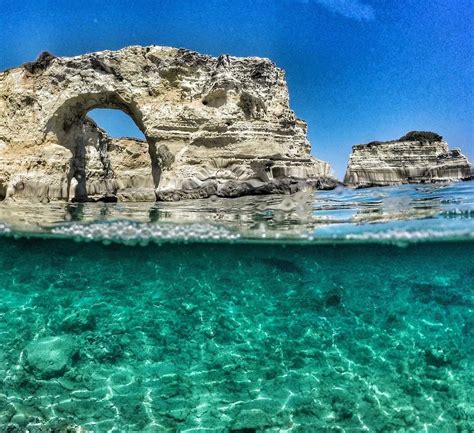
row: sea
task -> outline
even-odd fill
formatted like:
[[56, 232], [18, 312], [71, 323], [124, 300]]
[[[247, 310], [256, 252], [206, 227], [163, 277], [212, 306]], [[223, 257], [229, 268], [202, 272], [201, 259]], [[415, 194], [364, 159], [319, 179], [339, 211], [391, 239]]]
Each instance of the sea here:
[[281, 432], [473, 433], [474, 429], [474, 259], [474, 181], [360, 189], [338, 188], [332, 191], [303, 191], [294, 195], [204, 199], [169, 203], [0, 203], [0, 432], [76, 432], [230, 432], [234, 433]]

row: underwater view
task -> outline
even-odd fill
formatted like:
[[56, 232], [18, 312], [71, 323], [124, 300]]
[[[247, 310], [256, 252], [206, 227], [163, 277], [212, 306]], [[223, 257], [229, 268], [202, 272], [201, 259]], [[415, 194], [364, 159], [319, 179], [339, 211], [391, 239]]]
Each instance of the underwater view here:
[[0, 297], [0, 432], [385, 432], [468, 433], [474, 430], [473, 392], [474, 302], [474, 186], [472, 182], [310, 192], [295, 195], [140, 204], [103, 203], [30, 205], [0, 203]]

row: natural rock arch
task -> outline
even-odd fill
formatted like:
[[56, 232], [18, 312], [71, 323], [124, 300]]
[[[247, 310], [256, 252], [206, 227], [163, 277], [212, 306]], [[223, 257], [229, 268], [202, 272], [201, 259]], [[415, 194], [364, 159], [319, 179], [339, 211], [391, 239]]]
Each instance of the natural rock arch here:
[[[79, 177], [84, 157], [81, 153], [86, 145], [101, 152], [104, 160], [113, 157], [113, 149], [128, 148], [134, 157], [117, 163], [122, 175], [107, 172], [107, 163], [87, 185], [79, 185], [79, 199], [90, 197], [113, 197], [118, 200], [171, 200], [204, 197], [211, 195], [232, 196], [253, 193], [292, 192], [308, 184], [327, 188], [335, 184], [329, 165], [310, 156], [310, 146], [307, 140], [305, 123], [295, 117], [288, 104], [288, 92], [283, 72], [267, 59], [223, 56], [216, 58], [185, 50], [165, 47], [129, 47], [115, 52], [107, 51], [67, 58], [58, 58], [46, 53], [34, 62], [0, 73], [0, 197], [45, 201], [72, 199], [71, 182]], [[116, 108], [130, 115], [144, 135], [148, 145], [139, 147], [107, 137], [86, 115], [92, 108]], [[147, 161], [141, 157], [144, 150], [148, 153]]]
[[[53, 133], [56, 137], [58, 144], [71, 151], [71, 162], [68, 177], [68, 200], [81, 201], [87, 201], [94, 198], [109, 201], [116, 201], [117, 190], [122, 190], [122, 195], [127, 189], [132, 191], [135, 199], [150, 200], [155, 198], [155, 190], [158, 186], [161, 173], [155, 141], [147, 135], [140, 108], [115, 92], [104, 92], [95, 94], [85, 93], [72, 97], [63, 103], [54, 113], [49, 120], [46, 127], [46, 134]], [[86, 115], [91, 111], [98, 108], [121, 110], [132, 119], [145, 138], [145, 143], [138, 139], [126, 138], [112, 138], [91, 119]], [[135, 159], [139, 158], [139, 164], [127, 164], [125, 160], [112, 162], [114, 151], [118, 146], [132, 153]], [[118, 166], [136, 172], [132, 175], [127, 177], [116, 176]], [[91, 173], [88, 166], [93, 158], [99, 158], [100, 168]], [[129, 195], [121, 199], [132, 199]], [[97, 155], [92, 154], [95, 148]], [[142, 157], [146, 153], [149, 157]]]

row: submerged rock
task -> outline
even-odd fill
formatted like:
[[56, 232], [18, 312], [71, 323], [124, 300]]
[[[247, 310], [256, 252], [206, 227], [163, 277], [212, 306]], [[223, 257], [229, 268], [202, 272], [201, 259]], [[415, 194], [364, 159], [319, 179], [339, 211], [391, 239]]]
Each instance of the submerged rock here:
[[64, 318], [60, 325], [60, 329], [64, 331], [74, 333], [78, 333], [94, 329], [96, 325], [96, 316], [89, 310], [84, 309], [73, 312]]
[[408, 183], [418, 183], [470, 179], [474, 177], [473, 167], [459, 149], [449, 150], [447, 142], [443, 140], [441, 136], [433, 132], [413, 131], [397, 140], [382, 142], [374, 142], [353, 146], [344, 180], [345, 184], [358, 187], [384, 186]]
[[26, 354], [26, 362], [28, 369], [32, 370], [35, 376], [41, 379], [49, 379], [55, 377], [62, 376], [70, 367], [74, 356], [77, 351], [75, 344], [74, 339], [68, 336], [57, 336], [53, 337], [46, 337], [29, 343], [26, 347], [25, 356]]
[[231, 432], [239, 433], [247, 433], [259, 431], [271, 425], [270, 417], [260, 409], [248, 409], [240, 411], [232, 426]]
[[[211, 195], [230, 197], [251, 194], [290, 193], [308, 186], [319, 188], [333, 188], [337, 184], [329, 164], [311, 157], [305, 122], [297, 118], [289, 106], [288, 91], [283, 71], [267, 59], [224, 56], [217, 58], [182, 49], [154, 46], [147, 47], [133, 46], [117, 51], [108, 51], [63, 58], [44, 53], [34, 62], [0, 73], [0, 199], [39, 201], [63, 200], [146, 201], [207, 197]], [[128, 138], [112, 139], [88, 117], [86, 113], [95, 108], [118, 108], [130, 115], [145, 137], [144, 141]]]

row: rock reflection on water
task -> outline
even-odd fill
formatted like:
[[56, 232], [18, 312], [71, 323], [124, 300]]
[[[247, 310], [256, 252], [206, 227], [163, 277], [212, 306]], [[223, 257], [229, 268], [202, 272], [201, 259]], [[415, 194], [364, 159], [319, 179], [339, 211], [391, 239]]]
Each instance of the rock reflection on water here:
[[[81, 224], [127, 221], [139, 224], [139, 230], [146, 229], [148, 234], [161, 224], [182, 226], [200, 224], [217, 225], [230, 231], [233, 239], [304, 239], [309, 240], [371, 238], [448, 237], [474, 237], [474, 181], [446, 184], [410, 185], [383, 188], [357, 189], [339, 188], [333, 191], [302, 192], [292, 195], [251, 196], [232, 199], [213, 197], [209, 199], [150, 203], [78, 203], [74, 204], [56, 203], [45, 204], [0, 203], [0, 223], [19, 232], [49, 233], [53, 230], [56, 235], [67, 235], [74, 233], [76, 237], [80, 237]], [[74, 230], [67, 228], [74, 223]]]

